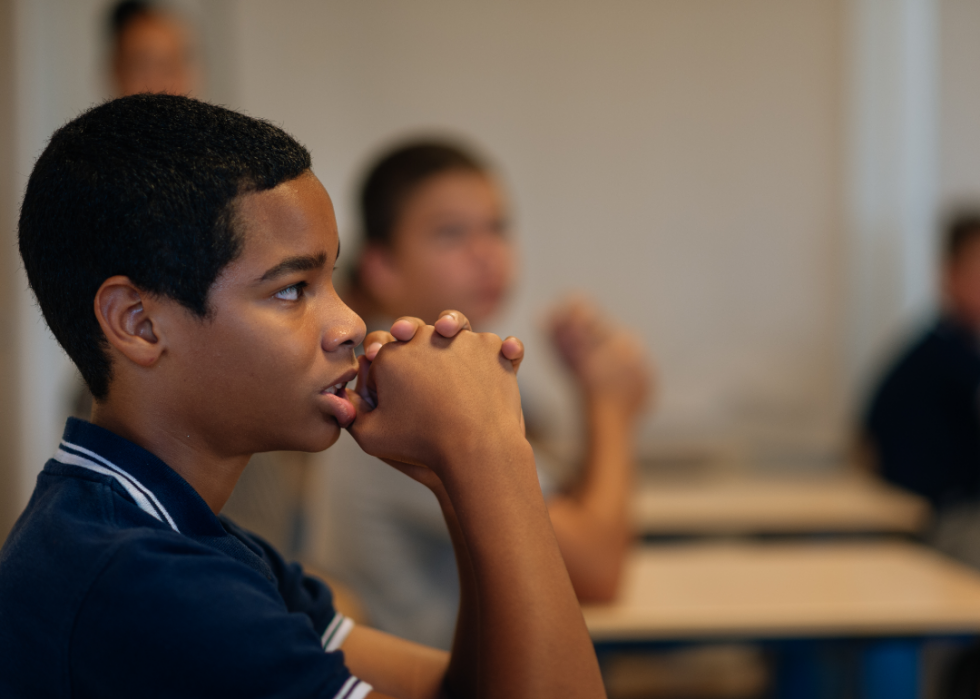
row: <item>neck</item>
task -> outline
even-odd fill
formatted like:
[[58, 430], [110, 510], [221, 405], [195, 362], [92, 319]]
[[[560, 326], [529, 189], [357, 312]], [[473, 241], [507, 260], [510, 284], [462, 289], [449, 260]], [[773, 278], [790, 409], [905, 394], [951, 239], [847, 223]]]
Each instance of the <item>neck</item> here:
[[111, 397], [104, 402], [96, 402], [92, 412], [92, 423], [110, 431], [142, 447], [159, 458], [188, 482], [216, 514], [224, 507], [249, 459], [249, 455], [219, 456], [209, 449], [207, 443], [192, 429], [186, 429], [167, 420], [164, 412], [135, 409], [129, 404], [121, 405]]

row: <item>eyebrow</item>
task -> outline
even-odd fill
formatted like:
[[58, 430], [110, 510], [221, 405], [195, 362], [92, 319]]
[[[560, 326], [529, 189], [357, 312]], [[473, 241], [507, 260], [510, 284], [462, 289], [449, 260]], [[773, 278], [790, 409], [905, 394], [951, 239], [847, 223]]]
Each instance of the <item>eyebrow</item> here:
[[257, 281], [257, 283], [268, 281], [289, 273], [305, 271], [322, 268], [326, 263], [328, 253], [322, 252], [315, 255], [305, 255], [290, 257], [285, 259], [265, 272]]

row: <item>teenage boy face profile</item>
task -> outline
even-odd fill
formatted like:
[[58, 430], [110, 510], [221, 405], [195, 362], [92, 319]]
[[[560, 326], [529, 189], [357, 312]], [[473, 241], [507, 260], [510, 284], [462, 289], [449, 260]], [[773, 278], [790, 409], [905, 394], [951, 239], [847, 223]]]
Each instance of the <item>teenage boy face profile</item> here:
[[364, 340], [364, 323], [338, 297], [331, 282], [339, 248], [331, 199], [316, 177], [309, 172], [265, 191], [246, 194], [237, 205], [235, 216], [243, 243], [241, 252], [218, 276], [208, 294], [209, 318], [202, 321], [173, 299], [145, 293], [126, 277], [114, 276], [103, 282], [95, 296], [95, 309], [114, 371], [112, 390], [116, 400], [95, 404], [96, 421], [117, 423], [117, 411], [139, 414], [143, 396], [166, 396], [174, 419], [171, 428], [187, 434], [187, 448], [204, 448], [193, 441], [207, 435], [207, 448], [221, 455], [286, 448], [317, 452], [330, 446], [355, 417], [355, 410], [342, 388], [357, 376], [354, 348]]

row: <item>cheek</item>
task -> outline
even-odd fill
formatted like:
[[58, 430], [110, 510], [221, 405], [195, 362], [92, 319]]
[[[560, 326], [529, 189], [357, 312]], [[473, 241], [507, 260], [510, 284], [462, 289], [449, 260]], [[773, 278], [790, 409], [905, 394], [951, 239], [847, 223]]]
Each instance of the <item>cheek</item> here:
[[497, 276], [504, 281], [509, 282], [514, 277], [516, 268], [516, 255], [512, 245], [508, 242], [504, 241], [500, 241], [495, 249], [495, 253], [493, 257], [493, 269]]
[[444, 251], [432, 256], [427, 277], [427, 284], [445, 295], [456, 297], [461, 294], [466, 294], [469, 289], [477, 284], [479, 275], [479, 264], [466, 252], [465, 248], [460, 247]]
[[196, 344], [196, 351], [189, 356], [192, 371], [202, 383], [231, 396], [267, 394], [268, 400], [274, 402], [277, 395], [282, 395], [301, 379], [315, 349], [308, 346], [310, 342], [300, 342], [296, 332], [279, 327], [258, 329], [254, 325], [224, 324], [216, 327]]
[[333, 444], [340, 434], [336, 421], [325, 419], [316, 400], [316, 382], [323, 378], [322, 356], [313, 324], [270, 324], [267, 318], [254, 315], [234, 323], [215, 324], [185, 335], [182, 346], [190, 349], [173, 356], [172, 360], [181, 364], [174, 373], [182, 377], [180, 387], [182, 410], [194, 424], [207, 425], [210, 432], [227, 436], [229, 451], [248, 453], [278, 449], [319, 451]]

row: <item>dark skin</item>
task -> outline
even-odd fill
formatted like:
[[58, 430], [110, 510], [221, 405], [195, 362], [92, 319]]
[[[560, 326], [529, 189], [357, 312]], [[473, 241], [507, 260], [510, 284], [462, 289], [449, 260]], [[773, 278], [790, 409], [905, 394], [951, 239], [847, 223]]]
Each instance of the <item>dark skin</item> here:
[[[109, 394], [93, 411], [93, 421], [154, 453], [184, 477], [216, 513], [221, 510], [252, 453], [278, 449], [318, 451], [330, 446], [346, 426], [367, 452], [380, 457], [432, 489], [443, 508], [456, 548], [462, 584], [460, 619], [451, 655], [359, 626], [352, 631], [343, 648], [349, 669], [376, 688], [370, 697], [406, 699], [446, 697], [603, 697], [604, 693], [595, 656], [538, 487], [533, 455], [525, 438], [515, 375], [524, 349], [516, 339], [473, 333], [461, 312], [445, 311], [433, 327], [411, 317], [367, 338], [367, 358], [357, 365], [353, 349], [364, 340], [364, 323], [338, 299], [331, 280], [339, 244], [332, 205], [320, 182], [309, 172], [271, 190], [243, 195], [236, 204], [236, 220], [244, 240], [244, 252], [224, 269], [209, 292], [209, 316], [201, 320], [174, 301], [143, 292], [125, 276], [107, 278], [96, 295], [94, 309], [109, 345], [113, 374]], [[353, 379], [361, 368], [357, 392], [331, 388]]]

